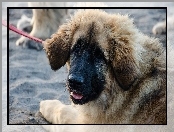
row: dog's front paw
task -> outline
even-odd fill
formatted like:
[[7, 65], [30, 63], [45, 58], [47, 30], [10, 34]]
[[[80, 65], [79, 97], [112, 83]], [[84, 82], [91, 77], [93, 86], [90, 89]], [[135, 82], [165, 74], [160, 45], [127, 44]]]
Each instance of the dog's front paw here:
[[58, 117], [60, 113], [58, 112], [59, 110], [63, 105], [60, 101], [56, 100], [44, 100], [46, 101], [41, 101], [40, 104], [40, 111], [44, 118], [48, 121], [52, 123], [57, 123], [55, 124], [59, 123], [58, 118], [56, 117]]
[[77, 113], [78, 113], [76, 109], [70, 105], [65, 105], [60, 102], [61, 101], [55, 100], [44, 100], [46, 101], [41, 101], [40, 104], [40, 111], [44, 118], [51, 123], [56, 124], [73, 124], [78, 122], [78, 118]]

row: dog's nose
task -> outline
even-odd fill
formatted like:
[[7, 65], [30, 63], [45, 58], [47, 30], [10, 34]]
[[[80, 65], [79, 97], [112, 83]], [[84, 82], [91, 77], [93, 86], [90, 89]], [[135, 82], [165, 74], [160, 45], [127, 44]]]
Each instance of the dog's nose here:
[[72, 87], [76, 87], [74, 88], [82, 86], [84, 82], [84, 78], [79, 75], [72, 74], [71, 73], [68, 77], [69, 86]]

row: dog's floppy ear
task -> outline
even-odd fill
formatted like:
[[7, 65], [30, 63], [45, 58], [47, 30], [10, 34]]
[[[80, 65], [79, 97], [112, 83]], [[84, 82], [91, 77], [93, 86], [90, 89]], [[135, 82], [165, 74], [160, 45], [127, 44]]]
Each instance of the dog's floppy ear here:
[[134, 85], [138, 77], [139, 73], [138, 66], [137, 66], [132, 53], [132, 49], [129, 47], [123, 44], [117, 44], [117, 45], [114, 49], [114, 58], [112, 62], [114, 73], [116, 80], [121, 88], [126, 91], [127, 89], [128, 91], [130, 87], [131, 88], [132, 85]]
[[63, 66], [63, 64], [64, 66], [69, 57], [70, 53], [70, 36], [71, 38], [70, 34], [70, 30], [69, 32], [67, 28], [64, 24], [64, 26], [61, 26], [57, 33], [53, 34], [51, 37], [51, 39], [46, 39], [43, 43], [44, 49], [46, 53], [49, 60], [50, 66], [51, 64], [51, 69], [53, 70], [57, 70]]

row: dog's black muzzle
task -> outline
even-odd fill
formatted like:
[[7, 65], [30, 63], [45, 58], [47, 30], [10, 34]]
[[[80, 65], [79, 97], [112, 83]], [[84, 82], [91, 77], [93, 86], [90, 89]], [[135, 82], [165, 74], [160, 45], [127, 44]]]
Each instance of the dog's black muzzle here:
[[75, 47], [72, 50], [70, 54], [70, 67], [69, 74], [67, 79], [67, 83], [68, 89], [70, 93], [70, 97], [75, 104], [83, 104], [95, 99], [99, 96], [104, 87], [104, 83], [105, 79], [103, 73], [104, 73], [106, 69], [106, 65], [102, 55], [100, 55], [100, 51], [98, 47], [97, 51], [95, 46], [94, 48], [94, 45], [85, 44], [85, 41], [81, 42], [81, 40], [79, 40]]

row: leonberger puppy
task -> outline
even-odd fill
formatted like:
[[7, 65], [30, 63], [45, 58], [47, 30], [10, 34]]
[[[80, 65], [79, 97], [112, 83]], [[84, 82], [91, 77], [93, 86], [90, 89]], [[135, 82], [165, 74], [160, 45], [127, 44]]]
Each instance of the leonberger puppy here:
[[[45, 52], [46, 52], [52, 70], [57, 70], [66, 64], [69, 72], [67, 79], [67, 88], [69, 92], [72, 103], [71, 105], [65, 105], [57, 100], [49, 100], [41, 101], [40, 106], [40, 111], [45, 119], [51, 123], [56, 124], [166, 124], [166, 55], [165, 50], [159, 40], [145, 35], [138, 30], [133, 23], [133, 20], [128, 17], [128, 15], [113, 14], [109, 14], [104, 11], [97, 9], [82, 9], [76, 11], [69, 21], [60, 26], [57, 32], [48, 39], [43, 42]], [[67, 129], [65, 125], [63, 129]]]

